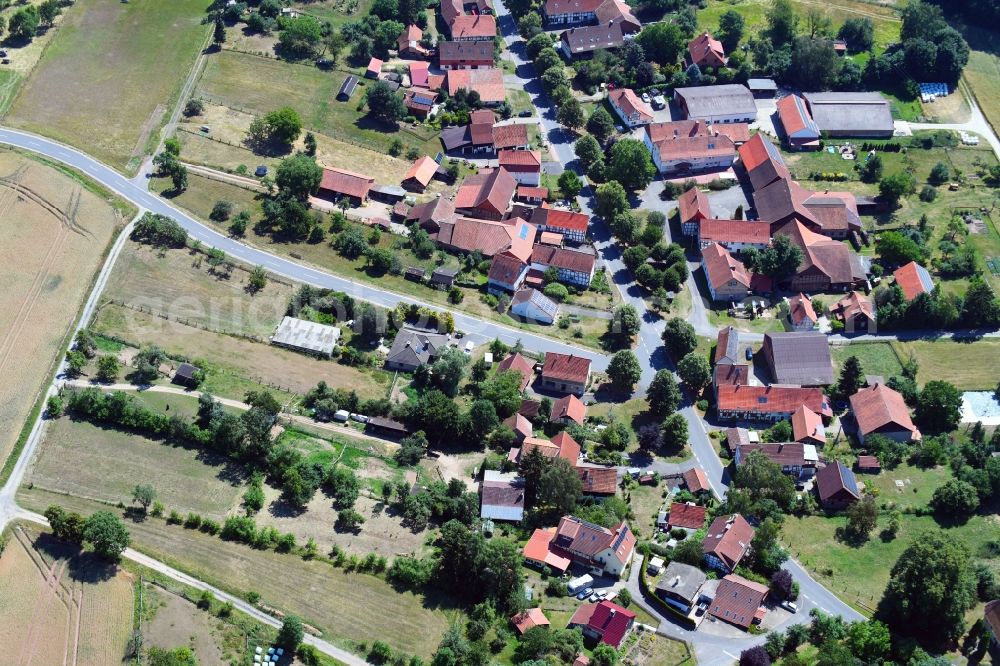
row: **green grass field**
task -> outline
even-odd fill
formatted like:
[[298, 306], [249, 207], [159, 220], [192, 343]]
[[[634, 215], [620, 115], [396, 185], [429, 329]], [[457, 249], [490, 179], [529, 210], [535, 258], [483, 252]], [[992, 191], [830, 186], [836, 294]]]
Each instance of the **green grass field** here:
[[977, 26], [965, 28], [964, 35], [969, 42], [971, 50], [968, 64], [964, 72], [964, 80], [972, 90], [982, 111], [996, 132], [1000, 129], [1000, 53], [996, 47], [1000, 40], [1000, 32]]
[[[307, 561], [297, 556], [257, 550], [199, 532], [165, 524], [164, 520], [151, 518], [141, 522], [126, 521], [133, 547], [206, 582], [242, 597], [251, 590], [261, 595], [261, 603], [284, 612], [298, 614], [306, 622], [320, 629], [325, 639], [343, 645], [346, 640], [371, 642], [379, 638], [397, 649], [429, 659], [449, 623], [461, 617], [447, 599], [430, 598], [410, 593], [398, 593], [381, 579], [366, 574], [348, 573], [321, 561]], [[38, 489], [23, 488], [17, 495], [20, 505], [39, 511], [54, 503], [87, 515], [98, 510], [110, 510], [107, 505], [73, 497], [54, 494]]]
[[165, 121], [194, 62], [211, 29], [202, 23], [209, 0], [181, 0], [123, 3], [118, 0], [88, 0], [68, 9], [61, 27], [15, 101], [5, 123], [38, 132], [70, 144], [117, 168], [136, 167], [148, 143]]
[[849, 356], [856, 356], [861, 363], [865, 375], [880, 375], [887, 379], [891, 376], [901, 374], [902, 366], [890, 343], [864, 343], [845, 345], [836, 345], [830, 348], [837, 373]]
[[[878, 488], [878, 503], [894, 503], [898, 508], [926, 506], [930, 500], [934, 490], [952, 476], [946, 467], [924, 469], [907, 464], [903, 464], [892, 470], [883, 470], [878, 476], [862, 475], [858, 478], [869, 488]], [[901, 482], [902, 486], [897, 485], [897, 481]]]
[[[223, 459], [201, 451], [168, 445], [137, 435], [64, 418], [49, 423], [46, 436], [27, 481], [45, 489], [108, 502], [130, 504], [135, 485], [147, 483], [154, 486], [159, 500], [169, 508], [185, 512], [191, 511], [219, 520], [239, 503], [243, 472], [231, 468]], [[180, 405], [186, 401], [180, 396], [171, 396], [162, 403]]]
[[919, 364], [917, 379], [918, 385], [923, 386], [927, 381], [938, 379], [951, 382], [961, 390], [992, 390], [996, 387], [998, 376], [994, 359], [1000, 358], [1000, 339], [982, 339], [977, 341], [925, 340], [892, 343], [900, 358], [907, 359], [912, 354]]

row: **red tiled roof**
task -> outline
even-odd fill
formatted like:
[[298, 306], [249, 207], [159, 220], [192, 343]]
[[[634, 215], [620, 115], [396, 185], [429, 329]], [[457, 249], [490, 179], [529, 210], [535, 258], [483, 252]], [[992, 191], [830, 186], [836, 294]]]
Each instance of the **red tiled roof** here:
[[741, 164], [748, 174], [754, 190], [760, 189], [771, 182], [778, 179], [790, 179], [790, 175], [777, 148], [758, 133], [752, 137], [738, 149]]
[[858, 468], [862, 470], [871, 469], [880, 469], [881, 467], [878, 457], [874, 455], [859, 455], [857, 461]]
[[499, 166], [504, 168], [511, 172], [540, 172], [541, 168], [541, 152], [536, 150], [500, 150], [498, 157], [498, 162]]
[[409, 70], [411, 82], [411, 85], [421, 87], [429, 87], [429, 83], [428, 79], [429, 75], [428, 70], [429, 65], [425, 62], [411, 62], [409, 65]]
[[777, 101], [777, 111], [781, 124], [789, 138], [819, 139], [820, 131], [813, 119], [804, 100], [797, 95], [792, 94]]
[[608, 96], [612, 105], [618, 107], [625, 115], [630, 117], [637, 114], [640, 122], [645, 121], [652, 121], [653, 117], [653, 112], [650, 106], [636, 95], [634, 91], [628, 88], [618, 88], [610, 92]]
[[591, 360], [587, 358], [553, 352], [547, 352], [544, 361], [542, 376], [548, 379], [578, 383], [585, 383], [589, 375], [591, 364]]
[[849, 398], [852, 412], [862, 434], [866, 435], [888, 426], [893, 429], [911, 431], [913, 440], [921, 440], [921, 434], [912, 421], [909, 412], [902, 395], [898, 392], [882, 384], [875, 385], [863, 388]]
[[710, 484], [704, 471], [700, 467], [695, 467], [684, 472], [682, 475], [684, 482], [690, 492], [695, 493], [711, 490]]
[[536, 529], [522, 550], [523, 557], [532, 561], [541, 562], [558, 571], [563, 572], [568, 569], [572, 561], [568, 554], [551, 545], [557, 534], [555, 528], [547, 529]]
[[541, 232], [539, 239], [540, 244], [555, 246], [561, 246], [563, 242], [564, 234], [553, 232]]
[[906, 300], [910, 301], [917, 297], [920, 293], [930, 293], [933, 289], [933, 283], [929, 273], [926, 269], [915, 262], [911, 261], [893, 272], [896, 284], [899, 285]]
[[736, 363], [737, 364], [717, 364], [713, 371], [713, 384], [718, 387], [724, 384], [736, 385], [737, 384], [747, 384], [749, 379], [749, 371], [750, 369], [748, 365]]
[[531, 217], [532, 222], [539, 225], [556, 229], [568, 230], [573, 232], [586, 233], [588, 229], [590, 220], [589, 216], [571, 211], [551, 208], [539, 208], [535, 209]]
[[590, 274], [594, 269], [596, 262], [595, 255], [585, 252], [535, 244], [531, 256], [530, 263], [583, 273]]
[[804, 405], [800, 405], [798, 409], [793, 413], [791, 420], [794, 440], [798, 442], [812, 443], [821, 445], [825, 443], [825, 435], [822, 422], [822, 416]]
[[570, 464], [575, 466], [580, 456], [581, 448], [579, 444], [569, 436], [561, 437], [557, 435], [552, 441], [533, 437], [527, 437], [522, 444], [521, 453], [521, 460], [537, 447], [542, 455], [549, 458], [559, 457], [567, 460]]
[[524, 438], [531, 437], [533, 433], [532, 423], [524, 416], [519, 413], [511, 416], [504, 420], [503, 424], [509, 427]]
[[737, 152], [735, 145], [729, 137], [724, 135], [715, 136], [708, 135], [661, 140], [653, 145], [658, 152], [661, 160], [701, 159], [714, 157], [731, 156], [735, 159]]
[[717, 67], [726, 65], [728, 60], [725, 55], [725, 51], [720, 41], [715, 39], [706, 31], [692, 39], [688, 44], [688, 49], [690, 56], [691, 62], [700, 66], [704, 66]]
[[[492, 137], [494, 146], [496, 150], [500, 150], [520, 147], [528, 145], [528, 136], [527, 125], [516, 123], [515, 124], [495, 125], [492, 128]], [[541, 164], [541, 155], [539, 151], [506, 151], [509, 152], [523, 152], [530, 157], [537, 156], [537, 160], [539, 165]], [[524, 164], [524, 162], [517, 162], [516, 159], [529, 159], [523, 155], [521, 158], [514, 157], [512, 163], [517, 164]], [[499, 166], [504, 166], [503, 162]]]
[[581, 446], [568, 434], [564, 430], [553, 436], [551, 442], [559, 448], [559, 455], [571, 463], [575, 465], [581, 453]]
[[[467, 176], [456, 193], [454, 203], [456, 209], [480, 209], [486, 212], [503, 214], [509, 209], [517, 183], [506, 169], [498, 168]], [[529, 241], [535, 240], [533, 233]]]
[[815, 486], [821, 501], [825, 502], [838, 494], [846, 493], [856, 499], [860, 499], [860, 494], [854, 474], [841, 461], [835, 460], [818, 471], [815, 477]]
[[719, 585], [714, 598], [708, 610], [710, 614], [720, 619], [743, 628], [749, 628], [754, 621], [768, 592], [767, 586], [750, 581], [738, 575], [731, 574], [724, 577]]
[[633, 15], [631, 7], [627, 3], [620, 0], [605, 0], [598, 7], [595, 12], [598, 25], [606, 25], [612, 23], [617, 23], [630, 28], [629, 32], [638, 32], [641, 28], [641, 22]]
[[590, 494], [615, 495], [617, 486], [617, 472], [614, 468], [596, 467], [583, 467], [577, 466], [576, 470], [583, 484], [583, 493]]
[[550, 419], [553, 422], [561, 422], [563, 418], [568, 418], [578, 424], [582, 425], [586, 416], [586, 406], [574, 395], [570, 394], [559, 399], [553, 403]]
[[709, 527], [703, 542], [703, 553], [713, 555], [724, 562], [729, 569], [734, 569], [748, 550], [755, 531], [745, 519], [739, 513], [731, 516], [718, 516]]
[[504, 252], [495, 256], [492, 260], [488, 274], [488, 279], [513, 287], [515, 282], [526, 266], [525, 262], [509, 253]]
[[803, 259], [798, 271], [799, 275], [807, 271], [814, 271], [826, 277], [835, 286], [855, 284], [863, 280], [863, 275], [856, 275], [857, 270], [850, 250], [844, 243], [813, 232], [795, 218], [776, 230], [775, 234], [787, 235], [793, 243], [803, 249]]
[[801, 293], [789, 298], [789, 312], [791, 320], [794, 324], [798, 324], [807, 319], [814, 324], [819, 320], [810, 299]]
[[608, 644], [616, 648], [620, 646], [626, 634], [637, 617], [635, 613], [606, 600], [597, 603], [587, 623], [587, 627], [601, 636], [601, 642]]
[[496, 19], [493, 15], [483, 14], [476, 15], [466, 15], [456, 16], [452, 21], [450, 27], [450, 35], [453, 40], [459, 40], [465, 38], [470, 38], [493, 39], [497, 34], [497, 26]]
[[449, 220], [442, 221], [435, 239], [441, 244], [460, 251], [473, 252], [477, 250], [485, 257], [491, 257], [505, 251], [525, 261], [530, 255], [530, 240], [521, 240], [522, 226], [527, 228], [522, 232], [532, 239], [536, 232], [533, 226], [523, 221], [514, 226], [496, 222], [460, 217]]
[[716, 124], [711, 126], [712, 130], [731, 139], [736, 144], [741, 144], [749, 141], [750, 137], [749, 125], [746, 123], [730, 123], [728, 124]]
[[380, 74], [383, 62], [380, 58], [372, 57], [368, 65], [367, 70], [368, 72], [378, 74]]
[[852, 319], [861, 313], [874, 322], [875, 316], [875, 310], [872, 302], [867, 296], [857, 291], [853, 291], [846, 296], [838, 301], [832, 309], [835, 311], [840, 318], [846, 321]]
[[447, 74], [447, 84], [449, 95], [454, 96], [457, 91], [463, 88], [470, 91], [476, 91], [483, 103], [498, 103], [504, 101], [505, 93], [502, 70], [495, 68], [483, 68], [474, 70], [449, 70]]
[[699, 239], [706, 242], [727, 243], [747, 243], [767, 245], [770, 241], [771, 235], [771, 226], [768, 222], [706, 218], [700, 221], [698, 227]]
[[773, 385], [769, 386], [723, 385], [718, 388], [717, 408], [721, 411], [733, 411], [765, 414], [778, 413], [793, 413], [799, 405], [804, 404], [814, 411], [827, 416], [833, 416], [822, 389]]
[[546, 16], [550, 17], [561, 14], [578, 13], [591, 13], [595, 12], [604, 0], [546, 0], [544, 7], [544, 12]]
[[545, 200], [548, 196], [548, 188], [542, 187], [525, 186], [521, 185], [517, 189], [516, 197], [522, 199], [540, 199]]
[[711, 213], [710, 204], [707, 196], [696, 187], [692, 187], [681, 195], [678, 199], [680, 214], [680, 221], [683, 223], [696, 219], [703, 219], [711, 217]]
[[703, 527], [707, 510], [706, 507], [700, 506], [693, 503], [688, 503], [674, 502], [670, 507], [667, 523], [669, 526], [697, 530]]
[[749, 290], [750, 284], [750, 276], [743, 263], [733, 257], [725, 247], [716, 243], [712, 243], [702, 250], [702, 261], [708, 281], [716, 289], [726, 286], [730, 281], [734, 280]]
[[525, 390], [532, 380], [534, 375], [533, 364], [519, 353], [514, 353], [506, 358], [498, 364], [498, 372], [509, 371], [514, 371], [519, 373], [522, 377], [521, 391]]
[[320, 189], [364, 200], [367, 196], [368, 192], [374, 183], [374, 178], [360, 174], [340, 169], [324, 167], [320, 185]]
[[807, 461], [805, 455], [805, 446], [798, 442], [790, 442], [786, 443], [754, 443], [738, 445], [737, 450], [740, 460], [739, 465], [744, 465], [751, 454], [760, 453], [776, 464], [784, 466], [803, 466]]
[[538, 626], [548, 626], [551, 624], [544, 614], [541, 608], [537, 607], [522, 612], [512, 617], [511, 620], [517, 630], [518, 634], [522, 635], [531, 628]]
[[429, 184], [437, 170], [438, 165], [432, 157], [424, 156], [415, 161], [407, 173], [403, 180], [405, 181], [412, 178], [425, 187]]

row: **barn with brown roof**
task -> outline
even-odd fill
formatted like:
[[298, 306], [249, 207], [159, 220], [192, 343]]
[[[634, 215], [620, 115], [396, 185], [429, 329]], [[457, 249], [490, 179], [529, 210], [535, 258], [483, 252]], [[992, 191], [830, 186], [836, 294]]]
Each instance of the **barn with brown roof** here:
[[438, 165], [435, 160], [428, 156], [424, 156], [417, 159], [411, 166], [401, 183], [404, 189], [414, 192], [422, 192], [430, 183], [438, 169]]
[[527, 261], [531, 253], [531, 240], [535, 234], [535, 228], [528, 223], [521, 221], [516, 225], [509, 225], [499, 222], [459, 217], [443, 222], [435, 238], [440, 245], [450, 250], [470, 253], [478, 251], [486, 258], [505, 252]]
[[921, 434], [911, 419], [909, 411], [901, 394], [893, 389], [877, 382], [876, 384], [863, 388], [849, 398], [853, 418], [856, 424], [859, 442], [863, 445], [866, 437], [872, 434], [879, 434], [898, 442], [921, 441]]
[[324, 167], [318, 192], [319, 196], [336, 201], [342, 198], [347, 198], [355, 206], [361, 205], [368, 197], [369, 192], [375, 182], [374, 178], [342, 169]]
[[769, 386], [733, 385], [726, 384], [717, 387], [717, 410], [720, 420], [733, 420], [776, 421], [789, 419], [800, 405], [805, 404], [813, 411], [832, 418], [832, 410], [821, 388], [808, 388], [774, 385]]
[[815, 487], [821, 507], [827, 510], [837, 510], [845, 508], [852, 503], [861, 499], [861, 494], [854, 473], [842, 462], [836, 459], [817, 472], [815, 480]]
[[[504, 169], [483, 170], [479, 173], [466, 177], [456, 194], [454, 203], [456, 211], [470, 216], [490, 220], [500, 220], [510, 209], [517, 184], [516, 180]], [[533, 234], [530, 240], [534, 240]]]
[[584, 395], [590, 376], [591, 360], [584, 357], [553, 352], [547, 352], [545, 358], [541, 375], [542, 387], [547, 390], [578, 395]]

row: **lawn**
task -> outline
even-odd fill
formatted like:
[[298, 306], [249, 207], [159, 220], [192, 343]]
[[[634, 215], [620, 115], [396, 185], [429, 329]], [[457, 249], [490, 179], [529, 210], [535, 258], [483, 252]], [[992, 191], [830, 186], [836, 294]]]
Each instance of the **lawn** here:
[[848, 357], [855, 356], [861, 363], [864, 374], [869, 375], [879, 375], [886, 379], [892, 376], [901, 374], [902, 366], [891, 345], [886, 342], [877, 342], [873, 343], [860, 343], [844, 345], [835, 345], [830, 348], [837, 374]]
[[208, 452], [165, 444], [139, 435], [64, 418], [49, 422], [43, 443], [25, 482], [40, 488], [113, 503], [131, 504], [132, 492], [137, 484], [150, 484], [156, 489], [158, 499], [168, 508], [186, 513], [190, 511], [218, 520], [239, 504], [244, 474], [243, 470]]
[[432, 155], [440, 149], [436, 131], [421, 127], [415, 129], [406, 127], [392, 128], [372, 122], [357, 108], [364, 93], [365, 80], [349, 102], [336, 101], [337, 92], [347, 75], [338, 71], [323, 71], [311, 65], [294, 64], [274, 59], [224, 50], [211, 56], [199, 81], [195, 95], [211, 102], [256, 115], [264, 114], [283, 106], [290, 106], [298, 111], [307, 127], [334, 138], [385, 153], [394, 138], [399, 138], [407, 147], [413, 146]]
[[886, 524], [886, 517], [880, 517], [879, 525], [868, 541], [858, 548], [836, 540], [836, 529], [846, 524], [846, 518], [813, 516], [801, 517], [787, 517], [783, 523], [782, 536], [792, 555], [817, 577], [819, 581], [842, 599], [869, 615], [875, 608], [889, 579], [891, 569], [904, 549], [928, 531], [941, 531], [950, 538], [964, 543], [975, 557], [984, 557], [983, 546], [996, 537], [995, 519], [988, 516], [974, 516], [964, 525], [949, 527], [939, 525], [933, 518], [903, 514], [898, 536], [892, 540], [882, 540], [879, 531]]
[[996, 132], [1000, 125], [1000, 58], [996, 46], [1000, 40], [1000, 33], [978, 26], [965, 29], [964, 35], [969, 42], [971, 49], [968, 64], [964, 72], [964, 79], [971, 89], [981, 109]]
[[993, 390], [997, 384], [997, 369], [994, 360], [1000, 357], [1000, 340], [989, 338], [974, 341], [932, 340], [921, 340], [906, 342], [892, 342], [893, 346], [900, 358], [907, 359], [912, 354], [919, 365], [916, 382], [922, 387], [927, 381], [938, 379], [950, 382], [961, 390]]
[[0, 186], [0, 226], [5, 232], [0, 248], [0, 338], [0, 460], [5, 460], [14, 447], [20, 432], [41, 390], [46, 386], [69, 341], [71, 329], [112, 240], [132, 212], [129, 207], [78, 174], [59, 170], [9, 150], [0, 152], [0, 173], [7, 174]]
[[184, 81], [211, 29], [202, 23], [209, 0], [181, 0], [123, 3], [118, 0], [87, 0], [67, 9], [63, 24], [19, 94], [5, 123], [44, 134], [77, 147], [116, 168], [134, 170], [175, 104]]
[[777, 316], [778, 310], [774, 309], [768, 310], [765, 315], [750, 319], [730, 316], [726, 310], [713, 310], [708, 310], [708, 317], [713, 326], [720, 328], [728, 326], [732, 326], [739, 330], [757, 333], [784, 332], [786, 328], [782, 320]]
[[7, 654], [17, 655], [22, 663], [51, 664], [86, 664], [96, 666], [117, 666], [122, 663], [132, 623], [133, 589], [131, 576], [89, 554], [82, 555], [74, 548], [56, 541], [47, 534], [39, 534], [33, 526], [13, 528], [10, 541], [0, 563], [0, 640]]
[[265, 338], [272, 333], [285, 314], [290, 299], [297, 288], [288, 282], [271, 279], [263, 290], [251, 296], [245, 288], [249, 273], [245, 266], [238, 266], [231, 277], [223, 278], [213, 274], [203, 254], [175, 249], [161, 251], [130, 241], [125, 246], [117, 261], [102, 295], [106, 299], [147, 308], [207, 329]]
[[[178, 526], [167, 526], [163, 520], [151, 518], [141, 522], [127, 522], [133, 547], [210, 584], [240, 596], [250, 591], [257, 592], [268, 607], [300, 615], [306, 622], [320, 629], [325, 639], [343, 644], [347, 640], [371, 642], [380, 638], [395, 648], [427, 659], [436, 648], [446, 627], [461, 614], [444, 599], [429, 598], [411, 593], [398, 593], [381, 579], [365, 574], [349, 573], [319, 561], [307, 561], [297, 556], [257, 550]], [[99, 510], [108, 510], [108, 506], [78, 498], [53, 494], [37, 489], [21, 489], [17, 500], [24, 506], [40, 512], [53, 502], [86, 514]]]
[[[937, 467], [924, 469], [907, 464], [902, 464], [892, 470], [885, 469], [878, 475], [862, 475], [858, 478], [869, 488], [878, 488], [878, 500], [880, 504], [892, 503], [901, 508], [927, 506], [935, 489], [951, 478], [950, 471], [944, 467]], [[896, 481], [902, 482], [902, 486], [897, 486]]]

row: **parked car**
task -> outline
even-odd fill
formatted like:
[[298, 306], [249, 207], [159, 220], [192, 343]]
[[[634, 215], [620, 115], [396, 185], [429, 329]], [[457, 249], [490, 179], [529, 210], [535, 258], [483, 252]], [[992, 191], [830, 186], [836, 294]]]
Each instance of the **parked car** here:
[[791, 601], [786, 600], [781, 603], [781, 607], [786, 610], [792, 613], [796, 613], [798, 609], [797, 604]]
[[595, 592], [586, 600], [591, 603], [595, 603], [600, 600], [600, 593], [596, 592]]
[[576, 594], [576, 598], [581, 601], [589, 597], [594, 592], [593, 588], [589, 587]]
[[597, 600], [604, 600], [608, 597], [608, 593], [605, 589], [600, 591], [596, 593]]
[[640, 96], [644, 102], [648, 103], [652, 100], [651, 99], [648, 93], [644, 93]]
[[464, 350], [466, 354], [471, 354], [473, 350], [474, 346], [474, 344], [472, 340], [468, 340], [464, 346]]
[[520, 117], [524, 118], [531, 117], [532, 113], [530, 110], [523, 110], [517, 115]]
[[367, 423], [370, 418], [365, 415], [355, 413], [351, 413], [350, 416], [351, 419], [360, 423]]
[[751, 347], [747, 347], [745, 353], [745, 357], [747, 361], [752, 361], [753, 357], [753, 351]]
[[652, 98], [652, 102], [654, 109], [660, 110], [666, 107], [666, 99], [662, 96], [658, 95]]

